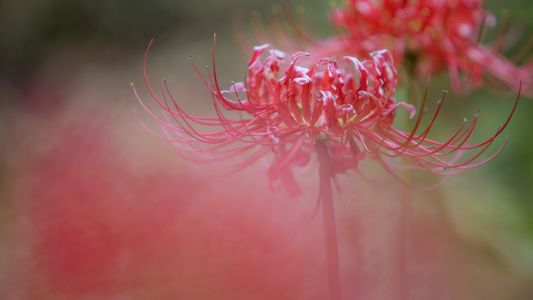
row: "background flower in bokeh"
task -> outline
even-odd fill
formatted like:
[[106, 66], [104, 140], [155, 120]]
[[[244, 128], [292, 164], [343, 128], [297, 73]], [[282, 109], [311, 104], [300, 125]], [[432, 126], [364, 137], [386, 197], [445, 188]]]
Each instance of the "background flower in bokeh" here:
[[487, 74], [515, 90], [522, 81], [529, 93], [533, 82], [533, 68], [530, 63], [521, 67], [499, 53], [504, 36], [497, 38], [495, 42], [490, 43], [481, 41], [485, 30], [496, 26], [496, 17], [484, 8], [484, 0], [473, 0], [434, 1], [430, 0], [408, 1], [383, 0], [379, 1], [359, 0], [347, 0], [345, 5], [333, 11], [332, 22], [346, 32], [345, 37], [336, 42], [343, 50], [339, 51], [362, 53], [384, 48], [390, 48], [398, 62], [404, 64], [408, 73], [421, 78], [436, 74], [444, 70], [448, 72], [452, 86], [457, 92], [472, 86], [477, 87], [488, 82], [484, 79]]

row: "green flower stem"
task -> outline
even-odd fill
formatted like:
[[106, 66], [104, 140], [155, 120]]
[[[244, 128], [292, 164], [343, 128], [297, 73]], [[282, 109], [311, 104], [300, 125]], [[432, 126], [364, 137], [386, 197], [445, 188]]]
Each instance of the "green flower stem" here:
[[332, 181], [334, 176], [331, 167], [331, 160], [328, 148], [326, 142], [321, 140], [316, 140], [316, 148], [319, 164], [319, 178], [320, 182], [319, 189], [319, 202], [322, 206], [324, 231], [325, 235], [328, 276], [330, 299], [333, 300], [341, 300], [341, 289], [339, 265], [338, 244], [334, 205], [333, 200]]

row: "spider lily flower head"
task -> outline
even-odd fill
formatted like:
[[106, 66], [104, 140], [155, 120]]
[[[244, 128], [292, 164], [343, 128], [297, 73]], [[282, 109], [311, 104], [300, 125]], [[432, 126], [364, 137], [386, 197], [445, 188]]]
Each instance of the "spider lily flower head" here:
[[[180, 106], [164, 81], [160, 87], [160, 93], [156, 93], [150, 83], [146, 69], [146, 55], [144, 63], [145, 83], [153, 101], [164, 110], [163, 116], [158, 114], [135, 93], [140, 103], [159, 124], [166, 138], [177, 146], [183, 156], [196, 163], [211, 166], [215, 163], [234, 159], [238, 161], [226, 173], [235, 172], [260, 160], [269, 161], [268, 174], [272, 184], [284, 186], [291, 194], [299, 194], [300, 188], [293, 172], [293, 168], [306, 166], [316, 159], [317, 144], [326, 145], [333, 175], [351, 171], [359, 172], [358, 163], [367, 157], [381, 163], [385, 170], [395, 175], [398, 169], [416, 169], [444, 176], [451, 175], [483, 164], [495, 157], [503, 146], [487, 158], [482, 158], [483, 154], [507, 126], [516, 108], [517, 101], [506, 121], [490, 138], [475, 144], [469, 143], [478, 119], [477, 114], [471, 122], [464, 121], [448, 139], [439, 141], [428, 138], [440, 112], [444, 98], [440, 99], [433, 115], [422, 129], [422, 114], [418, 114], [413, 131], [404, 131], [394, 127], [396, 112], [404, 108], [412, 119], [416, 114], [415, 108], [394, 98], [398, 77], [392, 55], [386, 50], [373, 51], [365, 61], [348, 55], [338, 62], [335, 58], [325, 58], [305, 64], [307, 53], [299, 52], [290, 55], [265, 45], [255, 47], [248, 65], [248, 73], [244, 82], [233, 82], [227, 90], [220, 88], [213, 49], [213, 70], [204, 75], [193, 63], [194, 68], [211, 94], [214, 116], [208, 117], [189, 114]], [[426, 93], [421, 109], [423, 112], [428, 98]]]
[[[454, 90], [461, 91], [467, 86], [479, 86], [483, 81], [486, 74], [509, 86], [517, 89], [520, 82], [524, 82], [529, 89], [533, 83], [533, 68], [529, 65], [520, 67], [499, 54], [498, 45], [487, 45], [479, 42], [484, 27], [491, 27], [496, 25], [496, 18], [483, 8], [483, 0], [452, 0], [448, 1], [432, 0], [347, 0], [344, 8], [336, 9], [332, 14], [333, 23], [347, 32], [346, 43], [349, 50], [364, 53], [383, 48], [392, 49], [396, 60], [406, 65], [411, 74], [423, 78], [444, 70], [448, 71]], [[504, 40], [500, 37], [496, 44]]]

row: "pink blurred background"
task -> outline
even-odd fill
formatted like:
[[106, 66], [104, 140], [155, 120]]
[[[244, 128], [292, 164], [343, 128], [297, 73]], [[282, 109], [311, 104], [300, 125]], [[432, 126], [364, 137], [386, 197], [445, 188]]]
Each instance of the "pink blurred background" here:
[[[263, 20], [276, 2], [248, 1], [155, 1], [150, 4], [138, 1], [112, 1], [99, 5], [81, 1], [46, 0], [4, 4], [1, 15], [5, 37], [0, 85], [0, 299], [327, 299], [327, 282], [321, 218], [315, 213], [317, 185], [313, 170], [300, 170], [305, 194], [293, 199], [282, 191], [271, 191], [262, 164], [231, 176], [216, 178], [202, 174], [180, 159], [171, 146], [140, 127], [137, 115], [150, 122], [134, 99], [129, 82], [142, 86], [141, 61], [149, 37], [156, 37], [149, 68], [154, 80], [166, 77], [187, 110], [210, 115], [208, 96], [186, 59], [191, 54], [200, 65], [209, 63], [212, 32], [219, 35], [219, 68], [226, 84], [242, 79], [246, 59], [242, 56], [231, 25], [236, 19], [246, 26], [251, 18]], [[410, 299], [531, 299], [533, 295], [533, 206], [531, 200], [533, 172], [533, 146], [527, 129], [533, 125], [527, 116], [533, 107], [526, 99], [510, 130], [511, 144], [494, 164], [458, 177], [439, 190], [414, 195], [403, 238], [399, 227], [401, 190], [389, 179], [377, 184], [346, 176], [341, 179], [342, 192], [337, 202], [343, 294], [345, 299], [394, 299], [407, 286]], [[480, 106], [489, 120], [510, 106], [509, 95], [480, 90], [464, 105], [461, 98], [445, 112], [453, 122]], [[305, 13], [322, 35], [328, 4], [310, 0]], [[527, 1], [511, 1], [510, 8], [533, 9]], [[512, 15], [527, 21], [533, 14], [511, 9]], [[407, 254], [403, 263], [397, 253], [404, 240]], [[435, 90], [446, 87], [446, 82], [437, 78]], [[488, 3], [498, 11], [498, 4]]]

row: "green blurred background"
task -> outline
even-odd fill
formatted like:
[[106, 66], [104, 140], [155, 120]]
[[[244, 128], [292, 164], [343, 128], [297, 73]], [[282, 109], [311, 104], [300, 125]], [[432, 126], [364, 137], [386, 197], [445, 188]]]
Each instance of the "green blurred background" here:
[[[191, 110], [207, 112], [207, 95], [186, 59], [191, 54], [200, 65], [209, 63], [212, 33], [217, 31], [219, 44], [220, 70], [226, 84], [242, 78], [247, 58], [240, 53], [241, 44], [236, 40], [235, 27], [244, 29], [251, 42], [256, 42], [246, 28], [258, 21], [267, 24], [278, 2], [273, 0], [206, 0], [196, 1], [162, 0], [147, 1], [133, 0], [90, 1], [48, 0], [27, 0], [23, 1], [3, 1], [0, 5], [0, 147], [0, 245], [5, 253], [12, 253], [19, 238], [11, 231], [21, 219], [19, 203], [25, 192], [24, 178], [29, 176], [28, 158], [39, 154], [60, 134], [44, 124], [59, 122], [62, 129], [81, 115], [90, 117], [94, 111], [105, 110], [119, 132], [118, 151], [128, 158], [139, 172], [156, 156], [163, 155], [166, 161], [173, 160], [166, 144], [140, 136], [146, 133], [139, 129], [134, 116], [138, 108], [129, 85], [131, 81], [141, 85], [141, 65], [142, 55], [149, 39], [156, 39], [149, 68], [154, 80], [165, 77], [173, 84], [173, 89]], [[520, 286], [521, 295], [532, 295], [527, 283], [533, 281], [533, 99], [523, 98], [519, 109], [506, 132], [510, 142], [500, 156], [487, 165], [454, 177], [437, 193], [418, 195], [416, 205], [418, 214], [431, 216], [435, 214], [443, 215], [458, 236], [475, 250], [501, 266], [503, 276]], [[503, 120], [510, 109], [516, 93], [487, 88], [465, 96], [451, 93], [442, 120], [443, 133], [480, 108], [481, 114], [478, 136], [489, 136]], [[487, 1], [487, 6], [496, 16], [509, 15], [514, 35], [520, 37], [516, 43], [520, 45], [533, 35], [533, 2], [529, 0], [494, 1]], [[331, 32], [327, 24], [328, 1], [293, 1], [295, 6], [305, 5], [306, 22], [316, 37], [328, 36]], [[6, 262], [7, 258], [0, 258], [0, 288], [7, 285], [13, 266]], [[445, 75], [432, 82], [432, 95], [437, 98], [440, 90], [449, 88]], [[508, 48], [505, 53], [511, 55], [515, 49]]]

